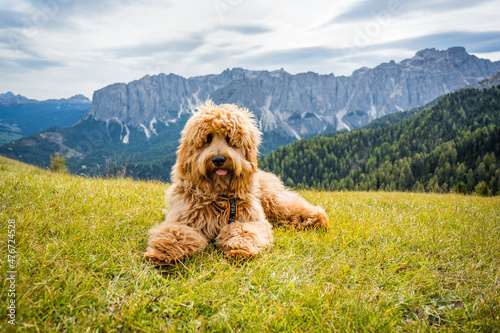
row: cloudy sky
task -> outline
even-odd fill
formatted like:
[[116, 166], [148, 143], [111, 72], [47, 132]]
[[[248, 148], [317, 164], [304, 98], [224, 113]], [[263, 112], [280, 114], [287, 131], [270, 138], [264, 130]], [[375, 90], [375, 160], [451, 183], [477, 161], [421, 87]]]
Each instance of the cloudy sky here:
[[240, 67], [256, 70], [273, 70], [282, 68], [291, 73], [313, 71], [321, 74], [350, 75], [352, 71], [363, 66], [372, 67], [391, 60], [399, 61], [411, 57], [419, 50], [426, 48], [446, 49], [452, 46], [465, 46], [468, 52], [482, 58], [500, 61], [500, 0], [353, 0], [349, 1], [303, 0], [110, 0], [0, 0], [0, 94], [9, 91], [36, 99], [61, 98], [81, 93], [90, 98], [95, 90], [116, 82], [129, 82], [148, 74], [173, 73], [187, 77], [219, 73], [227, 68]]

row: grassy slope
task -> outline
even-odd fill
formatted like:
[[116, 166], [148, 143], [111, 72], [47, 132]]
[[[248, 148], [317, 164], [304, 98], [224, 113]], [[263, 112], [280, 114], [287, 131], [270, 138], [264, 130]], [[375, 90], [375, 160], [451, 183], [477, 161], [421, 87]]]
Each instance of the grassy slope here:
[[[301, 192], [310, 202], [326, 207], [331, 221], [329, 231], [313, 232], [276, 229], [276, 245], [254, 261], [236, 263], [226, 260], [215, 246], [211, 246], [201, 255], [174, 266], [157, 269], [142, 260], [141, 255], [147, 244], [147, 230], [162, 219], [162, 200], [167, 185], [156, 182], [139, 182], [126, 179], [96, 179], [54, 174], [0, 157], [0, 214], [2, 254], [2, 276], [6, 275], [6, 231], [8, 218], [17, 220], [17, 305], [17, 328], [26, 331], [143, 331], [257, 331], [429, 331], [435, 328], [456, 331], [500, 331], [500, 222], [500, 197], [486, 198], [471, 196], [397, 193]], [[0, 305], [1, 327], [9, 328], [6, 319], [7, 284], [3, 278]]]
[[18, 127], [5, 124], [1, 122], [0, 123], [0, 146], [4, 144], [18, 139], [22, 137], [20, 133], [20, 129]]

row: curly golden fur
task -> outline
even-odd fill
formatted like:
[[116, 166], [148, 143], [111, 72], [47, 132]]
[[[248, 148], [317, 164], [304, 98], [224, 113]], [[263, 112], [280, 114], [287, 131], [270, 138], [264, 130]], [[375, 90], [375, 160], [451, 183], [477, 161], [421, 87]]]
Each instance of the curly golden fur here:
[[[184, 128], [177, 153], [177, 160], [172, 172], [173, 183], [167, 193], [167, 215], [165, 221], [151, 229], [149, 245], [143, 257], [157, 264], [170, 264], [204, 250], [209, 240], [214, 240], [229, 258], [248, 258], [257, 255], [273, 244], [273, 236], [272, 227], [269, 221], [277, 221], [298, 229], [323, 227], [327, 226], [327, 217], [323, 209], [310, 204], [297, 194], [285, 188], [277, 176], [258, 170], [257, 159], [261, 134], [257, 127], [252, 114], [247, 110], [230, 104], [215, 105], [210, 101], [203, 106], [189, 119]], [[227, 196], [233, 196], [237, 207], [235, 223], [228, 223], [230, 204]]]

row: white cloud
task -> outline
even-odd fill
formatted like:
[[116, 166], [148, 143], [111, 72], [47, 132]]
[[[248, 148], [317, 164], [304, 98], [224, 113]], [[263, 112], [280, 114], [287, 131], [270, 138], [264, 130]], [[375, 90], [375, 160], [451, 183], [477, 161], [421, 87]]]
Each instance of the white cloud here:
[[416, 2], [405, 0], [332, 2], [324, 0], [304, 1], [195, 0], [177, 1], [147, 0], [137, 1], [90, 0], [85, 2], [76, 0], [14, 1], [0, 0], [0, 92], [10, 91], [39, 99], [67, 97], [80, 92], [90, 97], [93, 91], [115, 82], [128, 82], [148, 74], [175, 73], [186, 77], [220, 72], [227, 68], [238, 67], [273, 70], [282, 67], [291, 73], [314, 71], [323, 74], [350, 75], [352, 71], [363, 66], [372, 67], [392, 59], [399, 61], [426, 47], [446, 48], [457, 45], [465, 46], [470, 53], [496, 60], [500, 60], [500, 23], [496, 16], [500, 9], [499, 1], [484, 1], [446, 0], [437, 2], [428, 0]]

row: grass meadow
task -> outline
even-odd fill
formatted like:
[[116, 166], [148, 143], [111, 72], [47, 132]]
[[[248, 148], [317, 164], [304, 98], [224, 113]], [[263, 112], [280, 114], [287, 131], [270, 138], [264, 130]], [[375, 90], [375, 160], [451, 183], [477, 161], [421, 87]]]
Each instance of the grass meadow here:
[[[322, 231], [299, 231], [275, 228], [275, 246], [254, 260], [237, 262], [226, 259], [215, 245], [210, 245], [202, 254], [172, 266], [157, 268], [142, 259], [151, 226], [162, 221], [164, 214], [163, 199], [167, 184], [126, 179], [100, 179], [53, 173], [0, 157], [0, 231], [2, 282], [0, 306], [1, 331], [54, 332], [406, 332], [448, 331], [459, 332], [499, 332], [500, 326], [500, 197], [376, 192], [326, 192], [300, 191], [307, 200], [327, 209], [331, 227]], [[15, 260], [8, 261], [8, 238], [15, 226]], [[9, 323], [8, 306], [15, 299], [15, 326]], [[15, 271], [15, 297], [9, 296], [10, 271]]]

